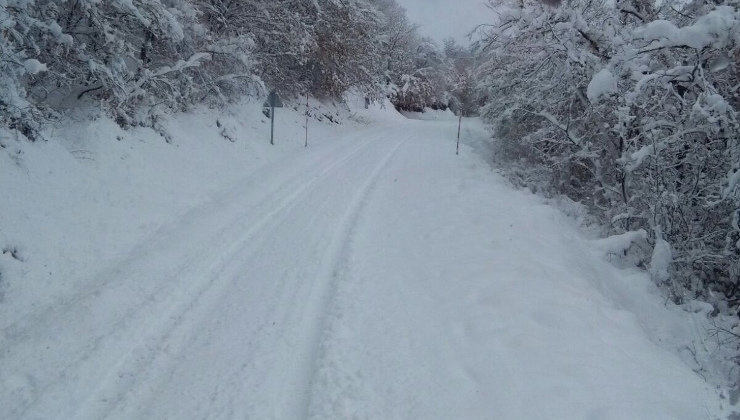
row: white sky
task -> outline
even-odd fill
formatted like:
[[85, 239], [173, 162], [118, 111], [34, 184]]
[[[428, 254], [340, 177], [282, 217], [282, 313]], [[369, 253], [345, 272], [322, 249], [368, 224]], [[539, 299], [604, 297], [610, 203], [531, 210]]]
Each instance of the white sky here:
[[430, 36], [439, 41], [449, 37], [453, 37], [462, 43], [467, 44], [466, 36], [476, 25], [492, 20], [492, 12], [484, 6], [485, 0], [396, 0], [400, 5], [407, 9], [410, 20], [421, 25], [420, 32], [424, 35]]

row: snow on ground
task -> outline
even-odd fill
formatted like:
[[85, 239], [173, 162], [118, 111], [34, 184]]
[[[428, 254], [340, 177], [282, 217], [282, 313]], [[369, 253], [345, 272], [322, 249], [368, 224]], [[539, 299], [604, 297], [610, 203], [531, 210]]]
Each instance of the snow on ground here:
[[[0, 418], [325, 419], [715, 419], [722, 413], [715, 391], [669, 348], [688, 334], [683, 313], [665, 305], [643, 272], [618, 270], [580, 233], [574, 222], [533, 195], [515, 191], [468, 147], [455, 157], [456, 121], [417, 121], [404, 119], [387, 108], [355, 111], [342, 126], [312, 121], [312, 145], [304, 150], [301, 110], [279, 110], [277, 147], [267, 147], [266, 119], [254, 103], [217, 116], [205, 111], [171, 119], [172, 145], [144, 130], [121, 131], [105, 119], [55, 130], [53, 142], [25, 145], [19, 158], [0, 152], [2, 246], [17, 247], [20, 261], [5, 253], [0, 260], [4, 297], [0, 306]], [[467, 144], [484, 144], [482, 125], [470, 119], [463, 133]]]
[[[8, 298], [0, 307], [0, 328], [6, 328], [15, 320], [55, 299], [70, 299], [91, 282], [99, 269], [116, 263], [143, 240], [156, 238], [158, 231], [166, 228], [194, 207], [217, 197], [220, 191], [232, 189], [247, 179], [252, 171], [280, 159], [302, 158], [304, 141], [304, 107], [297, 111], [287, 108], [277, 110], [276, 146], [269, 146], [269, 119], [262, 114], [261, 101], [243, 104], [219, 115], [207, 110], [196, 111], [168, 121], [165, 126], [173, 139], [171, 145], [150, 129], [122, 130], [106, 117], [90, 123], [85, 119], [52, 129], [47, 134], [53, 141], [23, 144], [22, 153], [0, 153], [0, 174], [3, 202], [0, 214], [0, 248], [17, 249], [23, 265], [8, 254], [0, 255], [0, 271], [5, 279], [0, 281], [0, 302], [3, 295]], [[328, 114], [339, 120], [336, 107], [319, 105], [314, 100], [311, 112], [324, 121], [319, 122], [313, 117], [310, 122], [310, 141], [319, 147], [326, 146], [326, 138], [341, 133], [323, 114]], [[16, 147], [14, 140], [3, 140], [9, 148]]]

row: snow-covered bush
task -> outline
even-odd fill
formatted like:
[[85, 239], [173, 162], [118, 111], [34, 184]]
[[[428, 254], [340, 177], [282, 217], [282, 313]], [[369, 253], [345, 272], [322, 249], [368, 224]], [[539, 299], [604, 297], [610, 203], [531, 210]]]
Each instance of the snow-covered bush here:
[[23, 134], [31, 140], [35, 139], [39, 124], [46, 116], [44, 110], [31, 104], [27, 98], [27, 86], [26, 81], [32, 81], [42, 73], [48, 70], [47, 66], [36, 58], [38, 48], [34, 38], [28, 34], [43, 33], [49, 30], [47, 25], [28, 14], [29, 3], [25, 1], [0, 0], [0, 75], [0, 130], [7, 129]]
[[194, 103], [218, 105], [242, 96], [274, 89], [286, 94], [312, 93], [318, 96], [340, 97], [346, 90], [362, 91], [372, 98], [387, 94], [382, 48], [387, 47], [388, 34], [382, 27], [383, 18], [401, 10], [393, 1], [354, 0], [339, 2], [332, 0], [233, 1], [221, 0], [0, 0], [0, 112], [0, 128], [35, 138], [43, 121], [85, 104], [105, 111], [123, 126], [154, 125], [160, 112], [185, 110]]
[[484, 31], [477, 50], [485, 59], [478, 70], [487, 99], [483, 114], [496, 128], [504, 159], [527, 162], [550, 189], [589, 205], [615, 233], [646, 230], [655, 252], [642, 255], [646, 267], [653, 261], [654, 280], [667, 286], [676, 301], [698, 298], [711, 302], [719, 310], [735, 313], [740, 305], [740, 280], [737, 267], [740, 260], [740, 186], [740, 144], [740, 126], [737, 119], [740, 42], [740, 18], [737, 0], [718, 3], [696, 2], [682, 6], [664, 2], [658, 5], [640, 0], [601, 1], [575, 0], [553, 7], [527, 0], [508, 3], [492, 1], [501, 19]]
[[[192, 70], [211, 59], [211, 54], [200, 50], [207, 34], [194, 30], [198, 13], [188, 1], [174, 0], [166, 3], [158, 0], [116, 1], [101, 2], [80, 0], [62, 2], [50, 0], [21, 1], [10, 0], [0, 5], [3, 22], [3, 50], [10, 56], [25, 63], [24, 69], [4, 74], [4, 84], [16, 87], [15, 91], [4, 89], [3, 96], [13, 100], [16, 105], [4, 105], [25, 109], [27, 114], [49, 110], [56, 112], [76, 105], [82, 100], [94, 102], [114, 116], [122, 125], [141, 124], [159, 107], [180, 109], [202, 94], [201, 89], [209, 85]], [[34, 117], [24, 119], [29, 127], [39, 120]], [[22, 129], [27, 136], [34, 134]]]

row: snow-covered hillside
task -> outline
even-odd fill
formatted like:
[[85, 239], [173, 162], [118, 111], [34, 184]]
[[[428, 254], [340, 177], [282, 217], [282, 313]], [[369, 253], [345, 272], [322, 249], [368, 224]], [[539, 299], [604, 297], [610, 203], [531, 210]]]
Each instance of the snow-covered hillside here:
[[[586, 239], [573, 221], [532, 194], [516, 191], [484, 162], [470, 145], [485, 143], [485, 130], [476, 120], [465, 120], [462, 155], [454, 156], [457, 120], [422, 121], [406, 119], [388, 107], [340, 113], [341, 124], [311, 119], [309, 147], [304, 149], [303, 108], [278, 110], [277, 146], [269, 147], [268, 123], [258, 103], [247, 103], [217, 115], [205, 110], [171, 118], [166, 124], [171, 143], [148, 129], [121, 130], [106, 118], [67, 124], [47, 134], [55, 141], [31, 143], [5, 141], [0, 163], [1, 188], [0, 245], [11, 251], [0, 256], [0, 418], [325, 419], [715, 419], [729, 412], [728, 402], [691, 367], [691, 356], [679, 348], [695, 342], [706, 318], [700, 306], [692, 315], [666, 303], [645, 273], [615, 268], [604, 257], [605, 243]], [[316, 114], [336, 112], [325, 105]]]

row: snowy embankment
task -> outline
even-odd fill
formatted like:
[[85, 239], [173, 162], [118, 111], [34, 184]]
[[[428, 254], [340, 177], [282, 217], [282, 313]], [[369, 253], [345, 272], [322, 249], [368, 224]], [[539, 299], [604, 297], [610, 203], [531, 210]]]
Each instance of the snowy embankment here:
[[[455, 157], [456, 121], [411, 121], [388, 110], [361, 111], [341, 126], [312, 122], [312, 145], [304, 150], [301, 111], [283, 110], [275, 148], [267, 146], [267, 124], [258, 107], [248, 105], [229, 115], [193, 114], [171, 120], [172, 145], [142, 129], [124, 132], [104, 120], [56, 131], [52, 142], [23, 145], [21, 157], [0, 153], [4, 200], [0, 223], [4, 245], [18, 247], [17, 260], [8, 253], [1, 258], [5, 299], [0, 304], [0, 418], [30, 418], [399, 419], [715, 419], [723, 413], [715, 391], [675, 353], [677, 343], [691, 339], [685, 312], [666, 305], [643, 272], [614, 268], [595, 244], [580, 233], [574, 222], [533, 195], [514, 190], [467, 146]], [[482, 144], [483, 128], [470, 119], [462, 132], [466, 144]], [[224, 127], [234, 143], [219, 134]]]
[[[99, 269], [114, 263], [130, 253], [139, 243], [156, 237], [157, 233], [183, 217], [188, 210], [219, 198], [219, 192], [233, 188], [259, 167], [302, 154], [304, 141], [304, 107], [297, 110], [286, 108], [277, 110], [276, 146], [269, 145], [269, 119], [262, 114], [261, 101], [242, 104], [220, 114], [206, 109], [171, 118], [162, 128], [171, 135], [171, 144], [149, 128], [122, 130], [109, 119], [101, 117], [91, 122], [86, 118], [47, 131], [48, 142], [18, 143], [14, 139], [0, 138], [4, 149], [0, 156], [2, 210], [0, 214], [0, 246], [5, 252], [0, 257], [0, 327], [4, 330], [26, 315], [58, 300], [72, 300], [81, 291], [88, 289]], [[324, 116], [321, 121], [310, 119], [310, 134], [319, 145], [326, 147], [326, 137], [336, 140], [339, 129]], [[311, 114], [327, 114], [339, 121], [338, 109], [313, 102]]]

